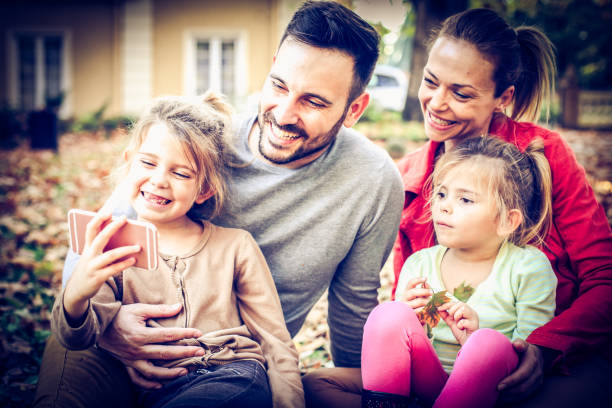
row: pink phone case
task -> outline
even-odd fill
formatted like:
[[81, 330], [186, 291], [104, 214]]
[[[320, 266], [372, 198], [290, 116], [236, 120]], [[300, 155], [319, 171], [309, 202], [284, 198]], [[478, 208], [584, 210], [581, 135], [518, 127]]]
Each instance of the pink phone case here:
[[[157, 268], [157, 231], [154, 225], [148, 222], [142, 221], [130, 220], [116, 233], [112, 236], [104, 250], [105, 251], [118, 247], [138, 244], [143, 249], [136, 256], [136, 262], [134, 266], [151, 270]], [[82, 254], [85, 243], [86, 224], [97, 214], [93, 212], [77, 209], [71, 209], [68, 214], [68, 221], [70, 240], [70, 244], [72, 251], [78, 254]]]

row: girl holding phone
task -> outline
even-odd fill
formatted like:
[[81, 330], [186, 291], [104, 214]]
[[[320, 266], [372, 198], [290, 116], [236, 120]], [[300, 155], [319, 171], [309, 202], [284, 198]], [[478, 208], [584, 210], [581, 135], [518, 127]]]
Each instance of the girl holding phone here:
[[122, 186], [139, 219], [152, 223], [158, 231], [159, 255], [157, 269], [149, 270], [133, 267], [135, 254], [142, 249], [138, 246], [124, 246], [104, 252], [107, 242], [126, 222], [125, 217], [112, 220], [109, 214], [100, 213], [86, 226], [85, 249], [73, 274], [54, 305], [52, 319], [53, 332], [63, 346], [70, 349], [85, 349], [93, 346], [123, 304], [140, 303], [156, 304], [181, 303], [182, 311], [177, 315], [162, 319], [150, 320], [147, 324], [164, 327], [192, 327], [199, 330], [199, 337], [176, 342], [202, 347], [199, 356], [167, 362], [167, 367], [184, 367], [186, 375], [170, 380], [158, 389], [142, 390], [138, 393], [139, 405], [150, 407], [169, 407], [189, 405], [224, 407], [229, 406], [298, 407], [304, 404], [296, 349], [286, 328], [280, 303], [267, 263], [252, 236], [244, 230], [219, 227], [206, 220], [221, 210], [226, 189], [224, 177], [224, 139], [229, 126], [229, 106], [210, 92], [198, 100], [176, 97], [157, 98], [134, 127], [130, 143], [124, 155], [125, 165], [117, 172], [123, 177]]

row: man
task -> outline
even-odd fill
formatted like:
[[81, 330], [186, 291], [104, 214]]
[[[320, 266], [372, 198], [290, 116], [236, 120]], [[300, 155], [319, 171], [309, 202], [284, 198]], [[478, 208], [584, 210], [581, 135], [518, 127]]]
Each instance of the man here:
[[[353, 12], [334, 2], [306, 2], [294, 15], [283, 36], [261, 94], [257, 115], [238, 121], [233, 144], [234, 155], [230, 169], [228, 203], [222, 215], [214, 221], [220, 225], [246, 229], [255, 237], [268, 261], [282, 304], [286, 323], [292, 336], [297, 333], [311, 308], [327, 289], [329, 302], [328, 317], [333, 360], [337, 366], [359, 367], [362, 329], [369, 312], [376, 305], [380, 271], [393, 245], [403, 204], [402, 186], [398, 171], [386, 153], [349, 128], [356, 123], [368, 104], [369, 96], [365, 91], [378, 56], [379, 37], [373, 28]], [[145, 387], [159, 387], [161, 381], [185, 374], [184, 369], [168, 369], [156, 366], [150, 361], [200, 355], [203, 351], [200, 347], [172, 346], [161, 343], [201, 335], [196, 329], [174, 328], [157, 329], [145, 327], [147, 318], [169, 316], [178, 313], [180, 306], [135, 304], [122, 307], [112, 326], [104, 335], [99, 348], [78, 352], [63, 350], [52, 337], [45, 352], [36, 400], [37, 406], [127, 406], [134, 403], [129, 377], [135, 384]], [[106, 353], [116, 355], [127, 367], [128, 378], [122, 364]], [[71, 270], [70, 261], [65, 270]]]

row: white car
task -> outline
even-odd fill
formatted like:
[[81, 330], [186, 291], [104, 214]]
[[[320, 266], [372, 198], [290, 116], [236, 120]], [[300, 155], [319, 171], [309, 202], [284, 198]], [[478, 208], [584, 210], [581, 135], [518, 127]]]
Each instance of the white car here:
[[389, 65], [377, 65], [375, 69], [370, 82], [366, 88], [369, 93], [373, 102], [384, 109], [402, 112], [404, 107], [408, 88], [408, 77], [406, 73], [400, 69]]

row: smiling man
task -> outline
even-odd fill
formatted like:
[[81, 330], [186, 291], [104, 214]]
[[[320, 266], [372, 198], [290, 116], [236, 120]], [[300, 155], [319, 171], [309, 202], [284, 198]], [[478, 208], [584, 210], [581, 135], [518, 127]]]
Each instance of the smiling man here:
[[[351, 129], [368, 105], [369, 96], [365, 91], [378, 56], [379, 36], [373, 28], [353, 12], [336, 2], [316, 1], [306, 3], [295, 13], [284, 34], [261, 93], [258, 111], [236, 118], [228, 169], [229, 192], [226, 206], [213, 222], [222, 226], [246, 229], [252, 234], [266, 257], [282, 304], [285, 321], [291, 334], [297, 334], [312, 307], [327, 289], [329, 302], [328, 319], [333, 360], [336, 366], [359, 367], [363, 326], [369, 313], [377, 304], [377, 290], [380, 285], [379, 273], [389, 254], [397, 233], [404, 197], [399, 172], [385, 151]], [[185, 374], [184, 369], [169, 369], [154, 365], [152, 361], [194, 356], [203, 351], [201, 347], [177, 346], [162, 343], [199, 335], [191, 328], [146, 328], [146, 319], [174, 315], [180, 310], [173, 306], [132, 304], [122, 307], [113, 324], [104, 334], [99, 346], [111, 353], [127, 366], [127, 370], [117, 359], [98, 349], [76, 352], [62, 349], [52, 337], [45, 352], [36, 399], [37, 406], [130, 406], [138, 394], [130, 379], [140, 387], [160, 387], [166, 380]], [[64, 279], [74, 267], [74, 259], [67, 259]], [[122, 208], [121, 196], [114, 204], [116, 209]]]
[[274, 63], [263, 89], [257, 123], [253, 128], [250, 138], [250, 146], [257, 156], [275, 164], [298, 168], [318, 158], [334, 141], [342, 126], [351, 127], [357, 120], [367, 105], [370, 95], [363, 93], [349, 101], [351, 87], [354, 80], [353, 75], [346, 75], [354, 70], [354, 61], [350, 55], [339, 50], [329, 49], [321, 49], [300, 41], [294, 37], [287, 37], [282, 43], [275, 58]]

